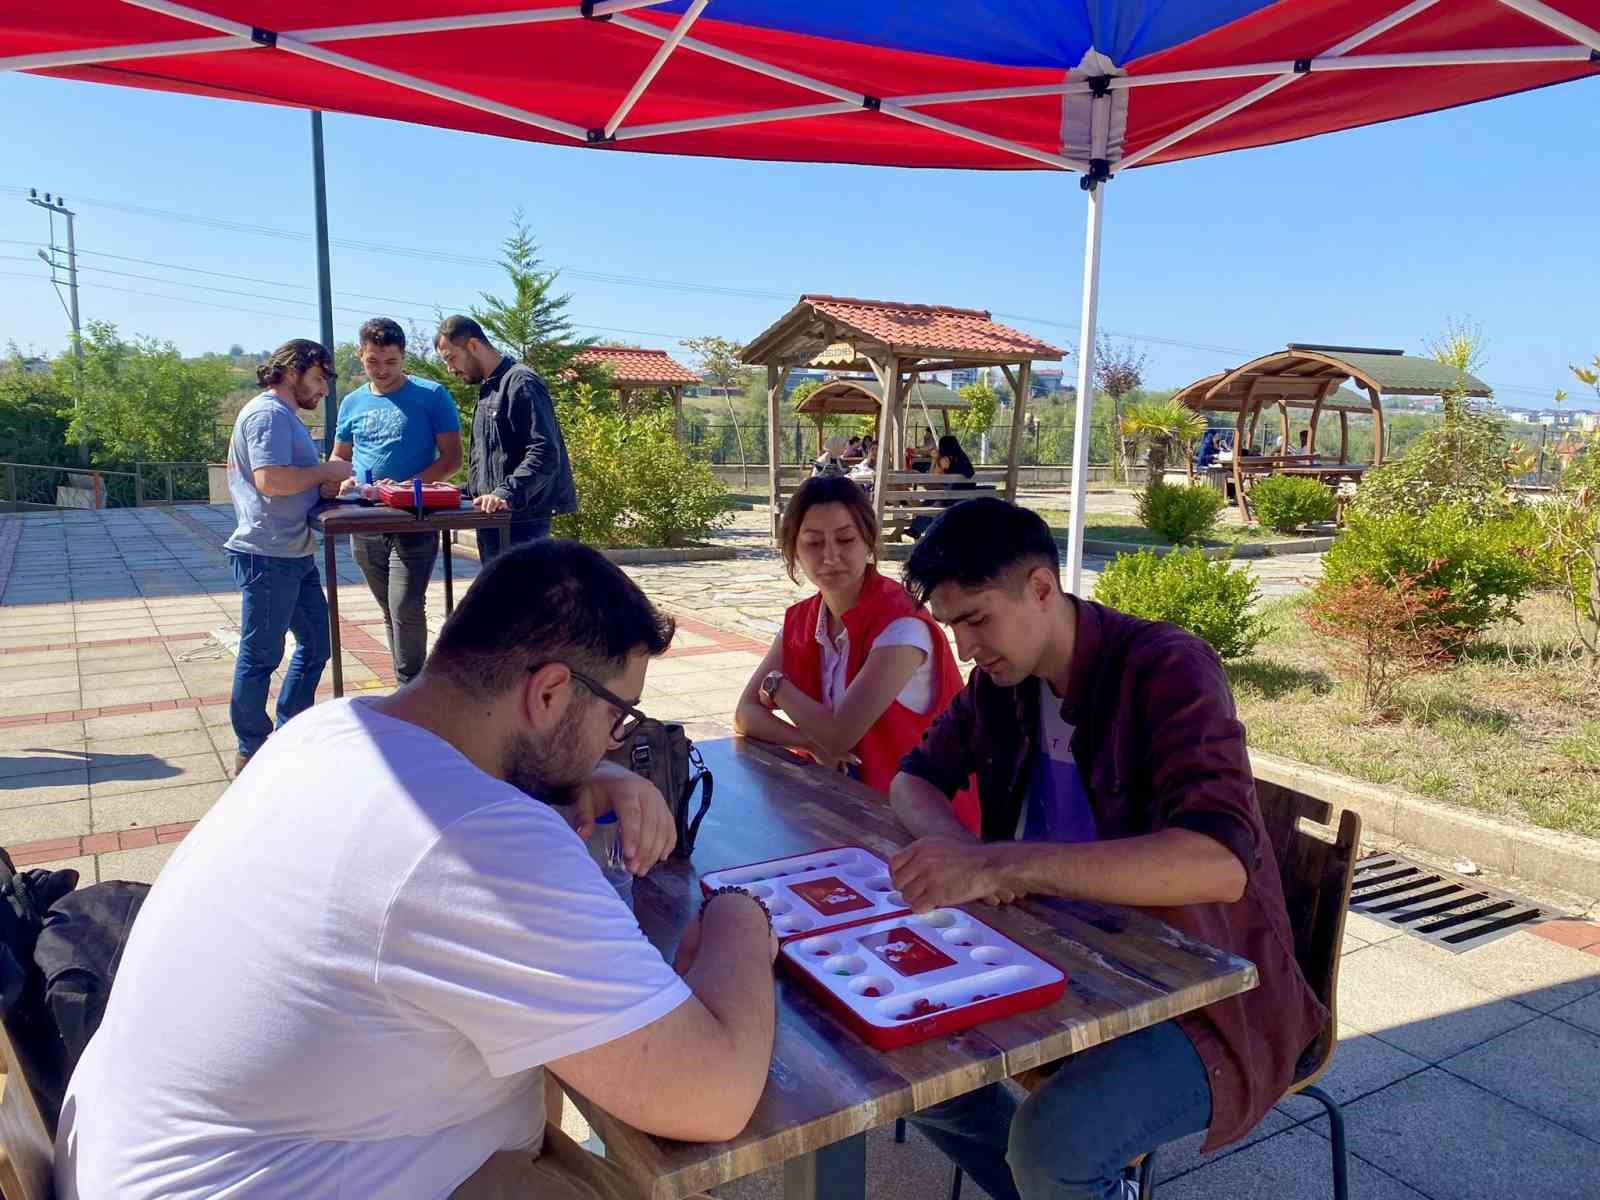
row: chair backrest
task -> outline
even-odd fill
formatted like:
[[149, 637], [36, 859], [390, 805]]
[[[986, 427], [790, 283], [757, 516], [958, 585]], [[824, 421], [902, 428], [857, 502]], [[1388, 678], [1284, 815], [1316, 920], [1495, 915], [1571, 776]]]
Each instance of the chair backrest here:
[[0, 1063], [4, 1073], [0, 1077], [0, 1196], [5, 1200], [50, 1200], [53, 1196], [53, 1139], [41, 1115], [9, 1034], [0, 1022]]
[[1333, 805], [1290, 788], [1258, 779], [1255, 784], [1258, 800], [1279, 867], [1298, 962], [1310, 987], [1330, 1012], [1330, 1023], [1302, 1058], [1295, 1084], [1302, 1087], [1324, 1071], [1332, 1057], [1336, 1036], [1337, 983], [1345, 921], [1360, 838], [1360, 814], [1344, 808], [1336, 830], [1331, 825]]

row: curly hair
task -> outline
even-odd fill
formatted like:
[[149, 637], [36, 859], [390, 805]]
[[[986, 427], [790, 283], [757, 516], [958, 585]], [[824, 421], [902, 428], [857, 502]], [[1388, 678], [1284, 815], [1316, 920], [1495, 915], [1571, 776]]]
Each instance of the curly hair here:
[[275, 349], [265, 361], [257, 365], [256, 376], [259, 385], [265, 387], [276, 385], [291, 371], [305, 372], [314, 366], [321, 366], [331, 380], [334, 372], [333, 360], [327, 349], [318, 342], [308, 339], [294, 339]]

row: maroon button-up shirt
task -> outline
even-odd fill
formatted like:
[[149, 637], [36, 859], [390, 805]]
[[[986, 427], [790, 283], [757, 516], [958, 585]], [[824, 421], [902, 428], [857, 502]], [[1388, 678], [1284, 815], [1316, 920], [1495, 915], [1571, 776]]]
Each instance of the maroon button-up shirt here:
[[[1240, 901], [1149, 909], [1177, 930], [1254, 962], [1260, 986], [1177, 1018], [1205, 1064], [1212, 1088], [1212, 1122], [1204, 1149], [1209, 1151], [1245, 1136], [1286, 1092], [1301, 1054], [1330, 1017], [1309, 989], [1296, 962], [1276, 860], [1257, 802], [1243, 732], [1220, 661], [1208, 644], [1175, 626], [1148, 622], [1069, 595], [1077, 614], [1076, 644], [1062, 715], [1075, 729], [1072, 746], [1101, 840], [1135, 836], [1175, 827], [1206, 834], [1229, 848], [1246, 868], [1247, 884]], [[952, 796], [977, 775], [985, 841], [1013, 839], [1038, 750], [1038, 687], [1031, 678], [1016, 688], [1000, 687], [979, 669], [900, 767]]]

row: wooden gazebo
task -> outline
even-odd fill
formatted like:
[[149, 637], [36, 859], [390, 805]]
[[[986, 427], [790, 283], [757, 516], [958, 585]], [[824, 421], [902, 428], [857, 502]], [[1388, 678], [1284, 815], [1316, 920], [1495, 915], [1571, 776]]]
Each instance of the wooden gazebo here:
[[[1291, 343], [1284, 350], [1270, 353], [1233, 369], [1202, 378], [1179, 390], [1172, 398], [1199, 412], [1235, 413], [1234, 485], [1247, 514], [1244, 448], [1253, 444], [1261, 414], [1270, 406], [1278, 410], [1285, 453], [1289, 450], [1290, 409], [1309, 410], [1310, 446], [1315, 447], [1318, 424], [1323, 413], [1337, 413], [1340, 421], [1339, 465], [1348, 465], [1349, 418], [1352, 413], [1370, 415], [1374, 425], [1374, 466], [1384, 460], [1384, 416], [1381, 398], [1386, 395], [1434, 396], [1460, 388], [1470, 397], [1488, 397], [1492, 390], [1478, 378], [1430, 358], [1407, 355], [1401, 350]], [[1366, 400], [1343, 388], [1347, 382], [1366, 392]]]
[[682, 440], [682, 408], [683, 390], [686, 385], [698, 384], [701, 380], [693, 371], [672, 359], [665, 351], [621, 346], [593, 346], [580, 351], [573, 360], [580, 365], [603, 367], [607, 370], [618, 399], [619, 408], [626, 410], [635, 391], [667, 391], [672, 398], [677, 439]]
[[[828, 416], [850, 415], [878, 417], [881, 413], [883, 387], [872, 377], [841, 377], [830, 380], [802, 399], [795, 407], [795, 413], [813, 417], [816, 423], [820, 445], [824, 432], [824, 424]], [[907, 392], [907, 432], [932, 421], [937, 413], [944, 433], [951, 433], [951, 413], [966, 409], [968, 402], [942, 383], [934, 380], [918, 380]]]
[[1014, 396], [1004, 495], [1015, 498], [1018, 475], [1018, 448], [1024, 423], [1033, 361], [1061, 359], [1064, 351], [992, 320], [988, 311], [809, 294], [745, 347], [743, 361], [767, 367], [769, 459], [769, 497], [775, 534], [785, 496], [794, 489], [785, 487], [780, 458], [780, 406], [790, 369], [811, 366], [842, 372], [869, 374], [878, 387], [864, 389], [837, 379], [802, 402], [802, 406], [832, 387], [836, 390], [824, 399], [829, 412], [864, 410], [830, 407], [834, 403], [860, 405], [866, 396], [877, 400], [879, 450], [872, 494], [881, 526], [891, 467], [903, 462], [908, 411], [926, 399], [920, 377], [955, 369], [1000, 367]]

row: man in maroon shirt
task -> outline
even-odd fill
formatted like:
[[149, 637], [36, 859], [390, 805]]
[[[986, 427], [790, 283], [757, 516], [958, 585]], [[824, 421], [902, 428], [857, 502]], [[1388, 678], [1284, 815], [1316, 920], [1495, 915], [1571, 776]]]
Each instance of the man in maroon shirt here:
[[[1143, 621], [1062, 592], [1055, 539], [1037, 514], [994, 499], [976, 499], [944, 513], [918, 544], [905, 567], [906, 586], [955, 634], [959, 655], [977, 665], [966, 688], [902, 763], [890, 790], [895, 812], [917, 839], [891, 861], [894, 883], [917, 910], [978, 900], [1005, 902], [1027, 894], [1143, 907], [1187, 935], [1251, 960], [1261, 980], [1257, 989], [1075, 1054], [1020, 1106], [1002, 1085], [993, 1086], [926, 1110], [912, 1120], [997, 1200], [1120, 1200], [1133, 1192], [1121, 1169], [1138, 1155], [1204, 1129], [1208, 1151], [1244, 1136], [1284, 1093], [1300, 1055], [1329, 1019], [1297, 969], [1275, 857], [1256, 802], [1244, 736], [1220, 662], [1208, 644], [1174, 626]], [[949, 798], [977, 776], [982, 816], [981, 841], [955, 820]]]

